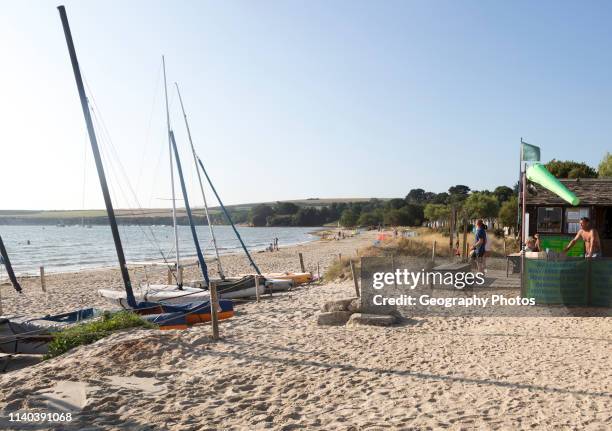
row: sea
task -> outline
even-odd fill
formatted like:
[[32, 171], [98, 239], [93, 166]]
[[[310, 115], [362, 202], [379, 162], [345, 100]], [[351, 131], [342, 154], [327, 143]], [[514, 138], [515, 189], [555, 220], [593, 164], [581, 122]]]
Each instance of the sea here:
[[[78, 226], [17, 226], [1, 225], [0, 231], [14, 270], [19, 275], [33, 275], [39, 273], [39, 266], [44, 266], [46, 272], [71, 272], [87, 269], [116, 266], [117, 258], [110, 227], [101, 225], [88, 227]], [[159, 261], [175, 259], [174, 230], [172, 226], [143, 226], [125, 225], [119, 227], [122, 242], [127, 261]], [[310, 227], [250, 227], [238, 226], [237, 228], [248, 249], [253, 252], [265, 249], [278, 237], [279, 248], [315, 240], [319, 238], [312, 233], [319, 229]], [[243, 251], [231, 226], [215, 226], [214, 231], [220, 254], [233, 253]], [[189, 226], [179, 226], [178, 231], [180, 257], [193, 262], [196, 257], [195, 247]], [[198, 226], [196, 230], [205, 258], [214, 257], [214, 250], [208, 226]], [[0, 265], [0, 279], [7, 278], [4, 266]]]

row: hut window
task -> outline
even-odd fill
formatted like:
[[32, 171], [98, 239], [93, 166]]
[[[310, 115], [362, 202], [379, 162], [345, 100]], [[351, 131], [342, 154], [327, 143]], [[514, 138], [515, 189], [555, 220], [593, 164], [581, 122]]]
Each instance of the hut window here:
[[560, 233], [562, 226], [562, 208], [558, 207], [539, 207], [537, 214], [537, 232], [553, 232]]
[[590, 213], [589, 208], [566, 208], [566, 232], [571, 234], [573, 233], [577, 233], [580, 228], [579, 222], [582, 217], [590, 217]]

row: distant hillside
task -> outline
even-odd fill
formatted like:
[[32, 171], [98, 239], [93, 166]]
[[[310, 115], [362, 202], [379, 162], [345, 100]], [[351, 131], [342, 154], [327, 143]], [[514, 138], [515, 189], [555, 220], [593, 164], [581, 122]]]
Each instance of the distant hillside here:
[[[107, 224], [108, 222], [105, 210], [62, 210], [58, 211], [36, 210], [0, 210], [0, 225], [53, 225], [60, 224], [71, 225], [84, 223], [94, 225]], [[172, 224], [172, 213], [170, 208], [152, 208], [150, 209], [119, 209], [115, 211], [119, 224], [147, 224], [168, 225]], [[371, 198], [313, 198], [299, 200], [279, 201], [292, 203], [300, 207], [323, 208], [333, 203], [366, 202]], [[272, 202], [249, 203], [226, 206], [228, 210], [236, 223], [246, 223], [249, 211], [257, 205], [266, 204], [271, 206], [277, 204], [277, 200]], [[220, 207], [211, 207], [209, 211], [214, 224], [225, 224], [226, 222]], [[197, 224], [205, 224], [203, 208], [198, 207], [193, 209], [194, 216]], [[180, 224], [188, 224], [186, 213], [183, 207], [177, 210], [177, 219]], [[389, 199], [379, 199], [384, 201]]]

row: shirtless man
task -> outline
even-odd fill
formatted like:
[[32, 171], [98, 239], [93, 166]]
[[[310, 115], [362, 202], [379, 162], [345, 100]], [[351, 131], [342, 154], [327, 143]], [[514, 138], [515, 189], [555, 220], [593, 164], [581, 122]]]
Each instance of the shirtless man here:
[[577, 241], [582, 238], [585, 244], [585, 258], [593, 258], [602, 257], [601, 246], [598, 233], [596, 229], [590, 228], [589, 224], [590, 220], [586, 217], [580, 219], [580, 227], [581, 227], [576, 236], [564, 249], [565, 252], [572, 248]]

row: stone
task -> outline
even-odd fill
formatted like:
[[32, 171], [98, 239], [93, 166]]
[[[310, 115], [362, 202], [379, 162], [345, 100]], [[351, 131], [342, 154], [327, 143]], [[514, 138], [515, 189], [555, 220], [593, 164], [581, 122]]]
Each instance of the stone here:
[[325, 303], [322, 308], [322, 311], [326, 312], [341, 311], [349, 311], [349, 306], [354, 298], [348, 298], [344, 299], [333, 300]]
[[346, 311], [349, 311], [353, 313], [357, 313], [361, 312], [361, 299], [359, 298], [353, 298], [348, 306], [348, 310]]
[[369, 325], [374, 326], [391, 326], [397, 322], [397, 318], [393, 315], [380, 315], [360, 313], [355, 313], [350, 316], [347, 325], [348, 326]]
[[323, 312], [318, 315], [317, 323], [318, 325], [333, 326], [345, 325], [348, 321], [351, 316], [351, 313], [347, 311], [333, 311], [331, 312]]

